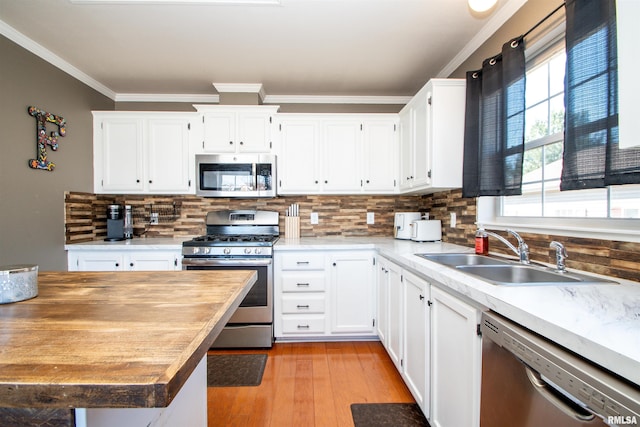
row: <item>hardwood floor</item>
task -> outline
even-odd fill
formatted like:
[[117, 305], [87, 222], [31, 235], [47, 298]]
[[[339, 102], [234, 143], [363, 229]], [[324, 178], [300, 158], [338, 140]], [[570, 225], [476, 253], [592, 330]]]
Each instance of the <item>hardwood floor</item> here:
[[258, 387], [208, 387], [208, 426], [275, 426], [279, 427], [296, 426], [353, 426], [350, 405], [354, 403], [378, 403], [415, 402], [381, 343], [377, 342], [277, 343], [269, 350], [213, 350], [209, 354], [232, 353], [267, 353], [268, 357], [262, 381]]

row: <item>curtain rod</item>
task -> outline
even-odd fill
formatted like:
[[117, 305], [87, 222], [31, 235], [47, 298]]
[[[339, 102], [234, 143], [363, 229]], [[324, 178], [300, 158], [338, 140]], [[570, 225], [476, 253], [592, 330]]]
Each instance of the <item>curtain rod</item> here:
[[561, 9], [566, 6], [566, 2], [564, 2], [560, 5], [541, 20], [537, 23], [534, 26], [521, 36], [523, 38], [527, 37], [527, 36], [552, 16]]

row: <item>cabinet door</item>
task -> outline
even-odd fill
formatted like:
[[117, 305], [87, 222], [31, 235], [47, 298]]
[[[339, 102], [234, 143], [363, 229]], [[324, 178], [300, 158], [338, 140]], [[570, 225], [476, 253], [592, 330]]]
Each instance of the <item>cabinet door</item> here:
[[278, 194], [313, 194], [319, 191], [319, 160], [318, 155], [319, 133], [319, 121], [308, 119], [285, 119], [280, 124], [280, 139], [278, 160]]
[[424, 414], [429, 418], [429, 334], [429, 309], [428, 305], [429, 295], [429, 285], [425, 280], [405, 271], [403, 276], [404, 290], [404, 316], [403, 321], [404, 331], [403, 372], [406, 383]]
[[374, 334], [374, 296], [373, 255], [369, 252], [348, 252], [343, 254], [332, 254], [330, 258], [330, 323], [331, 333], [339, 333]]
[[376, 277], [377, 281], [376, 322], [376, 331], [381, 342], [387, 348], [387, 339], [389, 324], [389, 270], [387, 266], [389, 262], [384, 258], [377, 258], [377, 270]]
[[362, 137], [361, 122], [357, 120], [331, 120], [323, 123], [323, 164], [322, 168], [323, 172], [321, 182], [323, 192], [332, 193], [339, 192], [361, 192], [360, 154]]
[[100, 153], [96, 153], [96, 168], [101, 168], [102, 174], [100, 182], [96, 182], [96, 189], [106, 192], [123, 192], [132, 191], [137, 192], [142, 191], [144, 186], [143, 177], [143, 130], [144, 120], [137, 118], [113, 118], [111, 119], [104, 119], [99, 124], [102, 133], [101, 144], [96, 146], [101, 146]]
[[397, 154], [398, 150], [397, 137], [397, 125], [395, 120], [368, 120], [363, 123], [364, 129], [362, 167], [363, 172], [362, 174], [363, 188], [365, 192], [394, 192], [396, 188], [397, 178]]
[[125, 269], [135, 271], [163, 271], [178, 270], [178, 261], [181, 255], [179, 251], [174, 252], [166, 251], [145, 251], [143, 252], [131, 252], [125, 265]]
[[[119, 271], [124, 269], [125, 263], [123, 254], [120, 252], [110, 251], [106, 252], [100, 251], [85, 251], [77, 254], [76, 263], [76, 269], [69, 268], [70, 271]], [[72, 256], [70, 252], [69, 256]]]
[[[481, 339], [477, 332], [480, 313], [475, 308], [434, 286], [431, 286], [432, 316], [431, 334], [432, 410], [431, 425], [435, 427], [446, 427], [467, 426], [474, 427], [479, 426], [481, 362]], [[450, 404], [456, 402], [455, 406]]]
[[160, 119], [149, 119], [148, 124], [149, 137], [147, 142], [148, 148], [148, 188], [150, 192], [158, 192], [185, 193], [190, 191], [189, 162], [189, 132], [190, 124], [188, 119], [177, 119], [164, 118]]
[[204, 114], [204, 134], [203, 151], [211, 153], [232, 153], [236, 152], [236, 112], [217, 112], [215, 113], [208, 113]]
[[403, 322], [403, 312], [402, 305], [404, 298], [403, 294], [402, 269], [394, 263], [387, 264], [388, 273], [389, 287], [389, 304], [388, 308], [389, 312], [388, 329], [387, 352], [398, 370], [402, 372], [401, 358], [402, 358]]
[[413, 147], [413, 119], [414, 111], [411, 104], [409, 104], [399, 113], [400, 143], [400, 178], [399, 187], [401, 191], [407, 190], [411, 188], [414, 166], [414, 157], [412, 153]]
[[237, 130], [238, 134], [237, 138], [238, 152], [255, 153], [269, 153], [271, 149], [271, 115], [257, 112], [255, 113], [239, 113], [237, 119], [238, 125]]
[[414, 106], [414, 111], [413, 115], [414, 121], [413, 127], [414, 131], [413, 152], [414, 161], [413, 174], [411, 185], [413, 187], [428, 185], [430, 180], [431, 173], [429, 169], [430, 162], [430, 151], [428, 145], [427, 135], [428, 129], [428, 114], [429, 112], [428, 105], [431, 101], [431, 92], [419, 93]]

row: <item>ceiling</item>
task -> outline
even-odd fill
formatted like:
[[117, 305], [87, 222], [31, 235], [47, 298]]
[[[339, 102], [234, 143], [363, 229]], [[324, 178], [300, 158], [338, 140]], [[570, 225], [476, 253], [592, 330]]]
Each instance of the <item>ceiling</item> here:
[[176, 0], [131, 4], [80, 3], [69, 0], [0, 0], [0, 33], [46, 59], [115, 100], [148, 100], [149, 95], [164, 98], [211, 96], [218, 93], [212, 83], [261, 83], [267, 96], [275, 97], [374, 97], [391, 100], [414, 95], [430, 78], [448, 76], [487, 38], [527, 0], [500, 0], [494, 9], [482, 15], [472, 13], [464, 0], [280, 0], [277, 5], [251, 4], [204, 4], [199, 0], [180, 5]]

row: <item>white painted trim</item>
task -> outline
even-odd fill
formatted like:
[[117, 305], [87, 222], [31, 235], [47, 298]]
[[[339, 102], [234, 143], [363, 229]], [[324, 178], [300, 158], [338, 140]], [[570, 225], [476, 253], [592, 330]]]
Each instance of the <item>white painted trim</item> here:
[[308, 95], [266, 95], [264, 99], [264, 103], [287, 104], [383, 104], [406, 105], [412, 98], [412, 96], [342, 96]]
[[[487, 23], [471, 40], [436, 76], [444, 78], [449, 76], [466, 60], [487, 40], [513, 16], [528, 0], [508, 0], [506, 4], [497, 11]], [[477, 68], [482, 67], [479, 63]]]
[[58, 68], [90, 87], [113, 100], [115, 100], [116, 94], [110, 89], [55, 54], [36, 42], [27, 37], [0, 19], [0, 33], [17, 44]]
[[164, 5], [169, 4], [185, 5], [183, 4], [201, 4], [208, 5], [206, 4], [219, 5], [281, 5], [281, 0], [68, 0], [72, 3], [79, 4], [143, 4], [147, 5], [162, 4]]
[[219, 95], [195, 94], [148, 94], [126, 93], [121, 94], [116, 94], [115, 99], [116, 102], [152, 102], [163, 103], [167, 102], [192, 103], [219, 103]]
[[260, 99], [264, 99], [265, 93], [262, 83], [244, 83], [240, 84], [236, 83], [215, 83], [214, 81], [213, 85], [219, 93], [257, 93], [260, 97]]

